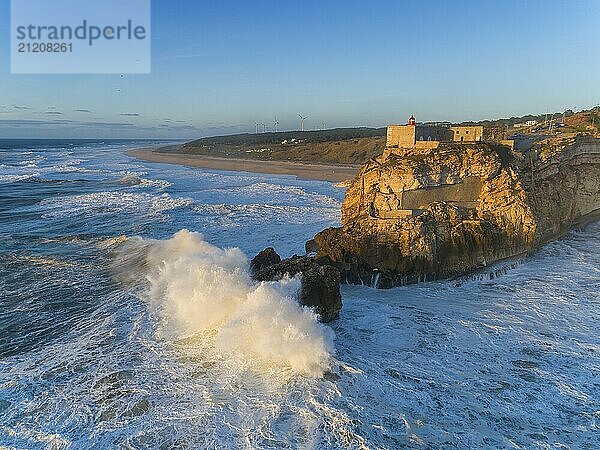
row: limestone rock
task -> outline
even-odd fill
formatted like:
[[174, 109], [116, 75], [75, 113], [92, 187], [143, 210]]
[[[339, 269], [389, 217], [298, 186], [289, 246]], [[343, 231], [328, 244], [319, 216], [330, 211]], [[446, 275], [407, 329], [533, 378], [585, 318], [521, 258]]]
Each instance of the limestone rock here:
[[500, 260], [531, 252], [576, 224], [597, 217], [600, 210], [600, 139], [583, 138], [567, 142], [541, 143], [543, 147], [530, 154], [515, 152], [506, 147], [487, 143], [447, 144], [429, 152], [417, 154], [395, 154], [389, 151], [365, 164], [348, 189], [342, 208], [342, 228], [329, 228], [317, 234], [310, 245], [317, 250], [317, 260], [326, 261], [340, 269], [343, 282], [389, 287], [425, 280], [452, 277], [476, 270]]

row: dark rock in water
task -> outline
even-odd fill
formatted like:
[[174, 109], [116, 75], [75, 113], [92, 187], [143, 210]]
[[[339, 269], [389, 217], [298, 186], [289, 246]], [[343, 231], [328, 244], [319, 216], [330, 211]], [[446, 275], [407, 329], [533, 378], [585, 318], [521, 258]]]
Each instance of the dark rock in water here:
[[253, 277], [258, 281], [269, 281], [278, 280], [287, 274], [292, 277], [299, 273], [303, 273], [314, 267], [316, 264], [312, 258], [294, 255], [292, 257], [282, 260], [277, 263], [269, 265], [253, 272]]
[[252, 260], [250, 266], [251, 273], [254, 277], [256, 273], [264, 269], [277, 264], [281, 263], [281, 258], [272, 247], [269, 247], [257, 254]]
[[[301, 273], [301, 287], [298, 300], [303, 306], [315, 308], [321, 322], [329, 322], [337, 318], [342, 306], [342, 300], [340, 290], [341, 277], [337, 268], [317, 263], [314, 259], [307, 256], [295, 256], [282, 260], [278, 256], [273, 249], [266, 249], [258, 254], [251, 262], [251, 272], [254, 279], [258, 281], [271, 281], [278, 280], [287, 275], [292, 277]], [[278, 261], [269, 265], [269, 261]]]
[[337, 373], [329, 371], [328, 371], [324, 373], [323, 378], [328, 381], [333, 382], [339, 381], [341, 378]]
[[316, 310], [322, 322], [329, 322], [337, 318], [342, 306], [342, 300], [340, 290], [341, 277], [338, 269], [332, 266], [320, 266], [315, 263], [315, 267], [308, 270], [302, 273], [302, 283], [300, 295], [300, 303], [309, 307], [316, 307]]

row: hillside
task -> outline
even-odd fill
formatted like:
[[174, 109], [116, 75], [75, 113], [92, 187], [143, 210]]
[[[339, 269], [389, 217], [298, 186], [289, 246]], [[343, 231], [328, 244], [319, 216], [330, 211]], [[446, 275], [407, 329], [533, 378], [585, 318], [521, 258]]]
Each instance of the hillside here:
[[160, 150], [162, 152], [221, 157], [263, 160], [314, 162], [334, 164], [359, 164], [381, 153], [385, 146], [386, 128], [343, 128], [338, 129], [315, 131], [292, 131], [272, 133], [243, 134], [202, 138], [176, 147], [167, 147]]

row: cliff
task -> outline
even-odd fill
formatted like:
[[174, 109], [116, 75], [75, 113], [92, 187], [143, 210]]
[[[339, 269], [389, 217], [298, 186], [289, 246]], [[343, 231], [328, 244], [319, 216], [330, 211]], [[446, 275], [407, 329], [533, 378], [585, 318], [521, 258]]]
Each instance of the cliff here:
[[437, 149], [419, 153], [415, 150], [387, 149], [384, 154], [367, 162], [351, 183], [342, 206], [342, 227], [327, 229], [316, 235], [308, 247], [317, 251], [317, 260], [336, 266], [341, 272], [343, 281], [389, 287], [425, 280], [451, 277], [473, 271], [503, 259], [530, 253], [544, 243], [561, 235], [575, 225], [595, 218], [600, 210], [600, 140], [587, 137], [552, 139], [539, 142], [527, 153], [519, 153], [499, 144], [483, 143], [461, 144], [443, 144]]

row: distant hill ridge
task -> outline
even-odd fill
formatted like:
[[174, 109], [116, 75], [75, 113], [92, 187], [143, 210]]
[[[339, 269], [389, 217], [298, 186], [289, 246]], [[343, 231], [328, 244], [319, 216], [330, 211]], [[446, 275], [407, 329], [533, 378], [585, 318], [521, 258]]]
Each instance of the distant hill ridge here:
[[386, 135], [386, 127], [378, 128], [359, 127], [357, 128], [340, 128], [312, 131], [291, 131], [256, 133], [248, 133], [207, 137], [191, 141], [183, 146], [235, 145], [245, 145], [249, 146], [260, 145], [279, 144], [285, 140], [289, 141], [293, 139], [300, 140], [306, 139], [313, 143], [320, 142], [340, 141], [345, 140], [369, 137], [380, 137]]

